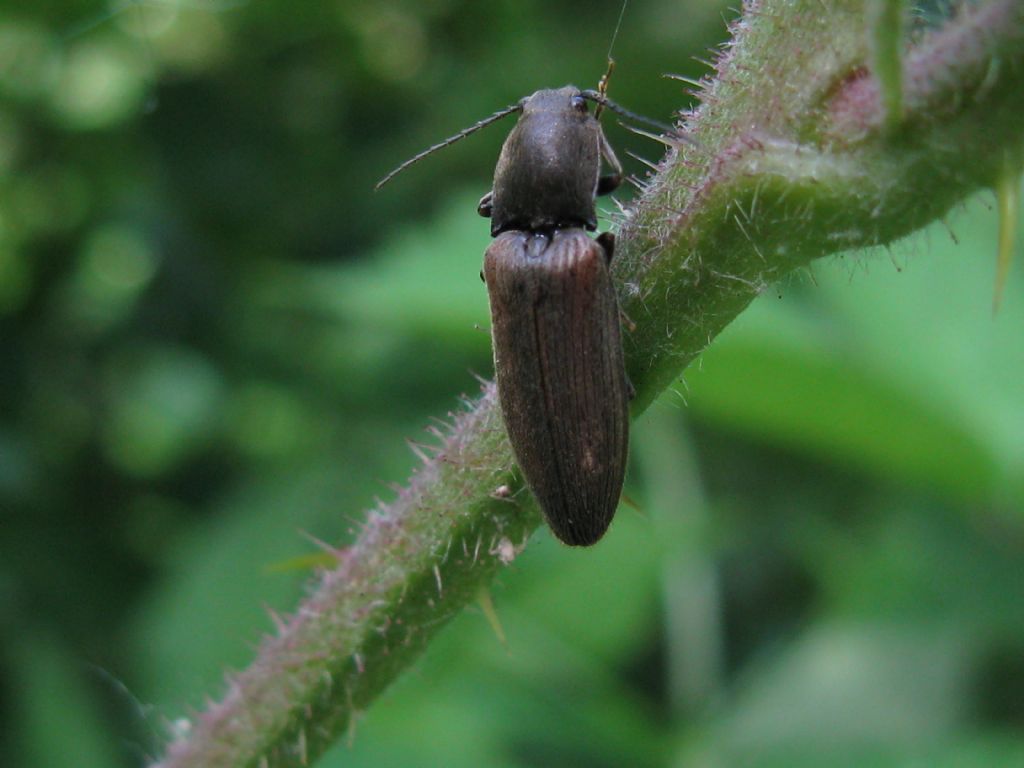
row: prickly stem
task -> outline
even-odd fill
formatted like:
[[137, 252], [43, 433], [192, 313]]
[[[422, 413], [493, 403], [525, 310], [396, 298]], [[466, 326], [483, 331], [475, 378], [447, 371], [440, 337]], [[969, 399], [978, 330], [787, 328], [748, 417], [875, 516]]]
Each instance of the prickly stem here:
[[[636, 325], [623, 339], [630, 377], [637, 390], [632, 412], [641, 413], [760, 291], [790, 271], [826, 254], [891, 242], [940, 217], [974, 191], [1010, 183], [1003, 160], [1004, 149], [1019, 150], [1024, 101], [1024, 5], [1018, 0], [968, 2], [943, 26], [913, 44], [902, 56], [902, 129], [897, 143], [885, 128], [892, 111], [885, 104], [866, 38], [866, 0], [748, 0], [728, 46], [714, 63], [701, 104], [684, 122], [697, 145], [674, 146], [623, 223], [612, 268], [622, 310]], [[489, 388], [455, 422], [401, 494], [368, 514], [362, 532], [274, 635], [264, 639], [251, 666], [228, 680], [221, 700], [211, 704], [186, 727], [177, 728], [160, 768], [280, 767], [304, 765], [352, 730], [359, 715], [425, 648], [434, 634], [465, 606], [522, 547], [541, 519], [512, 464], [493, 390]], [[1004, 242], [1009, 242], [1011, 219], [1006, 218]], [[1010, 205], [1010, 187], [999, 203]]]

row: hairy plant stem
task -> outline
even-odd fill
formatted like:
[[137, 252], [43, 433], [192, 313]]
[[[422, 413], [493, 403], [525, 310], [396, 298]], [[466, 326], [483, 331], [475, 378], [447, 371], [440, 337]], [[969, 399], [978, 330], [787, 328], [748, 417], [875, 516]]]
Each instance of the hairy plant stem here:
[[[994, 0], [964, 7], [944, 25], [904, 47], [899, 77], [873, 75], [873, 50], [894, 51], [891, 39], [876, 41], [868, 0], [750, 0], [703, 91], [699, 108], [683, 116], [685, 128], [697, 146], [675, 144], [621, 226], [614, 270], [623, 310], [635, 326], [625, 333], [629, 374], [638, 391], [633, 414], [640, 414], [751, 300], [780, 276], [825, 254], [890, 242], [939, 217], [974, 190], [995, 184], [1006, 152], [1019, 150], [1024, 109], [1024, 6], [1017, 0]], [[158, 767], [306, 766], [350, 728], [376, 695], [413, 662], [434, 634], [521, 550], [541, 518], [515, 471], [491, 384], [482, 395], [459, 413], [397, 499], [372, 510], [355, 544], [337, 552], [338, 566], [323, 575], [310, 596], [263, 641], [251, 666], [228, 680], [226, 692], [177, 734]], [[902, 95], [892, 94], [893, 83], [902, 83]]]

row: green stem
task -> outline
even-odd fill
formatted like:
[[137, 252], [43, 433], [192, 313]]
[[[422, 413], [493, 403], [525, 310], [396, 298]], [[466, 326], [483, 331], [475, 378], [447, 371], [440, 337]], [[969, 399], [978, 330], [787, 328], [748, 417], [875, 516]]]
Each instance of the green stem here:
[[894, 133], [902, 123], [903, 115], [903, 73], [902, 56], [905, 6], [903, 0], [872, 0], [869, 10], [869, 26], [873, 56], [873, 69], [879, 85], [885, 114], [884, 122], [886, 130]]
[[993, 314], [998, 312], [1013, 258], [1016, 241], [1020, 195], [1021, 177], [1024, 165], [1021, 153], [1008, 150], [1004, 153], [1003, 166], [996, 183], [995, 190], [999, 216], [999, 229], [996, 270], [993, 299]]
[[[866, 0], [751, 0], [698, 107], [685, 122], [698, 147], [674, 147], [621, 228], [615, 268], [623, 309], [636, 326], [627, 335], [627, 365], [638, 394], [633, 411], [642, 412], [759, 292], [786, 273], [826, 254], [890, 242], [932, 221], [976, 189], [995, 184], [1005, 151], [1019, 148], [1024, 101], [1024, 6], [1017, 0], [995, 0], [964, 8], [942, 28], [919, 40], [902, 58], [902, 120], [898, 132], [889, 131], [883, 87], [871, 72]], [[358, 714], [415, 659], [429, 641], [521, 548], [541, 519], [516, 475], [491, 386], [467, 407], [396, 500], [370, 512], [362, 533], [351, 547], [337, 553], [339, 564], [259, 648], [252, 666], [228, 680], [227, 691], [171, 742], [160, 768], [306, 766], [352, 726]]]

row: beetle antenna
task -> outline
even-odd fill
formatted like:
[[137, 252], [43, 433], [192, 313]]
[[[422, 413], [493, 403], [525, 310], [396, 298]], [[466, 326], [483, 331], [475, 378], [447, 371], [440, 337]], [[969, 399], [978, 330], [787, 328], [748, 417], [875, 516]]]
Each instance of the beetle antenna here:
[[499, 120], [514, 112], [522, 111], [522, 103], [516, 103], [496, 112], [490, 116], [479, 121], [471, 126], [415, 155], [404, 162], [385, 176], [375, 185], [374, 189], [378, 190], [397, 175], [412, 165], [438, 150], [442, 149]]
[[[607, 92], [610, 79], [615, 67], [615, 60], [609, 55], [607, 61], [607, 67], [606, 71], [599, 81], [597, 92], [602, 99], [607, 101]], [[603, 102], [598, 102], [595, 112], [595, 118], [599, 119], [605, 105]], [[623, 9], [625, 8], [625, 3]]]
[[616, 25], [611, 38], [606, 58], [609, 60], [609, 70], [604, 79], [605, 81], [611, 73], [611, 68], [613, 67], [612, 56], [613, 49], [621, 26], [626, 8], [628, 4], [628, 0], [623, 0], [623, 2]]
[[621, 116], [630, 120], [656, 128], [665, 133], [675, 133], [674, 129], [670, 125], [629, 111], [609, 99], [599, 91], [591, 90], [584, 90], [579, 93], [585, 98], [611, 110]]
[[[615, 62], [612, 56], [613, 49], [621, 26], [626, 8], [628, 4], [628, 0], [623, 0], [618, 19], [611, 38], [607, 54], [607, 68], [605, 73], [600, 79], [597, 91], [602, 98], [606, 98], [607, 91], [610, 78], [614, 70]], [[605, 105], [599, 101], [595, 111], [595, 118], [599, 119]]]

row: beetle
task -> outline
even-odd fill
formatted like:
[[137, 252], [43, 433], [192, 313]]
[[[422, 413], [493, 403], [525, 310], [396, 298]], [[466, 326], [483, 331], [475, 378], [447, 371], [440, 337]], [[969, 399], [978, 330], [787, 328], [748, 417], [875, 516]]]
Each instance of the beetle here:
[[[492, 244], [486, 249], [482, 274], [489, 294], [496, 379], [503, 417], [516, 460], [553, 533], [566, 545], [583, 546], [595, 544], [608, 529], [621, 495], [628, 455], [629, 401], [633, 394], [624, 365], [618, 304], [609, 269], [614, 252], [614, 236], [607, 232], [592, 240], [585, 232], [597, 230], [596, 197], [613, 191], [622, 182], [622, 167], [587, 102], [593, 101], [631, 119], [668, 128], [623, 109], [606, 98], [603, 88], [590, 92], [571, 86], [539, 91], [407, 160], [378, 183], [378, 188], [411, 164], [514, 112], [521, 115], [504, 143], [495, 170], [492, 189], [479, 202], [478, 213], [491, 219]], [[601, 175], [602, 159], [610, 166], [610, 174]]]
[[[608, 233], [593, 241], [584, 231], [597, 229], [595, 197], [613, 191], [621, 182], [623, 169], [581, 91], [571, 85], [559, 89], [538, 91], [523, 101], [522, 115], [504, 143], [495, 169], [493, 189], [479, 201], [478, 212], [491, 218], [492, 244], [486, 249], [483, 272], [490, 300], [495, 374], [503, 416], [516, 459], [553, 533], [565, 544], [586, 546], [598, 542], [610, 525], [621, 494], [628, 453], [628, 385], [623, 358], [618, 306], [608, 267], [614, 252], [614, 237]], [[601, 158], [607, 161], [613, 173], [601, 175]]]

